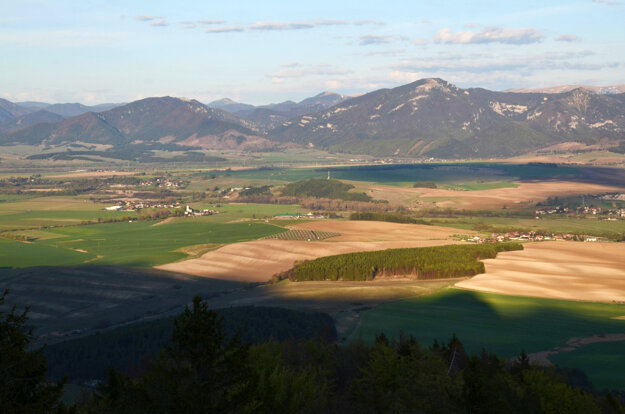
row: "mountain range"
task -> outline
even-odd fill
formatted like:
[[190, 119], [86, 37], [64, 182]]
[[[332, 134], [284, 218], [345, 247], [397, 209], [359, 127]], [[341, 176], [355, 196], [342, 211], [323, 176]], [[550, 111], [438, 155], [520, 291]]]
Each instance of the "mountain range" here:
[[625, 84], [618, 84], [620, 85], [602, 86], [578, 85], [561, 85], [550, 87], [531, 89], [509, 89], [504, 92], [530, 93], [561, 93], [580, 88], [592, 91], [598, 94], [607, 95], [625, 93]]
[[278, 126], [283, 122], [294, 117], [322, 110], [342, 102], [351, 97], [332, 92], [323, 92], [319, 94], [305, 99], [299, 102], [295, 102], [290, 100], [279, 103], [257, 106], [247, 104], [239, 103], [227, 98], [211, 102], [207, 106], [213, 108], [225, 110], [252, 122], [252, 128], [260, 132], [266, 132]]
[[0, 99], [0, 145], [19, 144], [55, 144], [76, 142], [109, 144], [116, 147], [147, 142], [210, 149], [266, 150], [294, 146], [314, 147], [344, 153], [449, 158], [483, 158], [515, 155], [565, 142], [596, 144], [608, 147], [625, 140], [625, 93], [600, 94], [586, 88], [576, 88], [559, 93], [537, 92], [499, 92], [478, 88], [463, 89], [441, 79], [429, 78], [391, 89], [381, 89], [353, 98], [327, 91], [299, 102], [288, 101], [277, 104], [254, 106], [223, 99], [205, 105], [195, 100], [166, 97], [144, 99], [99, 112], [88, 112], [64, 119], [54, 118], [62, 115], [33, 107], [28, 108]]

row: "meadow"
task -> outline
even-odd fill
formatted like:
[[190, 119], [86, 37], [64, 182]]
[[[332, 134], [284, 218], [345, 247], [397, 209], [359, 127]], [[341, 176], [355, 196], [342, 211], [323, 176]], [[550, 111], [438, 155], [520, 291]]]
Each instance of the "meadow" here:
[[612, 342], [610, 343], [598, 343], [586, 345], [571, 352], [562, 352], [549, 357], [549, 360], [561, 367], [568, 368], [576, 368], [581, 370], [585, 373], [596, 388], [600, 390], [605, 389], [612, 390], [616, 389], [625, 390], [625, 377], [622, 370], [625, 369], [625, 342]]
[[135, 212], [117, 212], [104, 210], [105, 204], [96, 203], [86, 198], [73, 196], [59, 197], [55, 196], [43, 197], [16, 195], [0, 195], [0, 199], [5, 201], [0, 203], [0, 232], [21, 229], [36, 229], [49, 226], [63, 226], [79, 224], [84, 221], [91, 221], [101, 219], [135, 216]]
[[2, 239], [4, 249], [0, 256], [0, 267], [24, 267], [40, 265], [69, 265], [88, 264], [130, 266], [153, 266], [177, 261], [186, 258], [187, 254], [179, 250], [184, 247], [199, 245], [219, 245], [257, 239], [281, 232], [285, 229], [269, 224], [253, 222], [224, 223], [205, 221], [182, 220], [156, 225], [155, 221], [139, 221], [50, 228], [44, 232], [40, 232], [41, 239], [30, 243]]
[[478, 211], [475, 216], [455, 217], [430, 219], [429, 222], [433, 224], [452, 227], [462, 229], [480, 230], [489, 233], [495, 231], [502, 232], [515, 230], [530, 231], [540, 231], [548, 233], [560, 233], [593, 234], [599, 235], [604, 234], [610, 234], [615, 235], [625, 232], [625, 220], [608, 221], [596, 216], [577, 216], [575, 217], [551, 215], [540, 216], [540, 219], [519, 217], [489, 217], [485, 215], [480, 216]]
[[[413, 336], [422, 344], [432, 344], [435, 340], [445, 342], [455, 333], [469, 353], [479, 353], [483, 348], [502, 357], [517, 357], [523, 349], [528, 353], [544, 351], [566, 343], [571, 337], [583, 337], [601, 334], [625, 332], [625, 321], [613, 318], [625, 315], [625, 305], [557, 300], [510, 296], [450, 289], [446, 289], [432, 295], [386, 303], [362, 313], [359, 325], [353, 332], [349, 340], [354, 341], [361, 338], [368, 342], [373, 341], [376, 335], [383, 331], [388, 337], [397, 337], [400, 331]], [[566, 361], [567, 367], [585, 369], [589, 363], [577, 363], [576, 359], [571, 357]], [[625, 372], [624, 365], [612, 366], [612, 372]], [[560, 354], [557, 358], [567, 358], [568, 354]], [[602, 358], [601, 354], [593, 354], [595, 358]]]

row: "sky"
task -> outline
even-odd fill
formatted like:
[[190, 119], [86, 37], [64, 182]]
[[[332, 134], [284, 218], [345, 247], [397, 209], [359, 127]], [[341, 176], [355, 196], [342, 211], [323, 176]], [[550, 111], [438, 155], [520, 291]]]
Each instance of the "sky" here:
[[370, 1], [366, 0], [264, 1], [56, 0], [0, 0], [0, 97], [13, 101], [78, 102], [89, 104], [127, 102], [151, 96], [172, 96], [193, 98], [205, 103], [226, 97], [245, 103], [260, 104], [290, 100], [298, 101], [326, 90], [350, 95], [398, 86], [423, 78], [440, 77], [461, 87], [483, 87], [488, 89], [535, 88], [565, 84], [606, 85], [625, 84], [625, 0], [533, 1], [450, 0], [446, 1]]

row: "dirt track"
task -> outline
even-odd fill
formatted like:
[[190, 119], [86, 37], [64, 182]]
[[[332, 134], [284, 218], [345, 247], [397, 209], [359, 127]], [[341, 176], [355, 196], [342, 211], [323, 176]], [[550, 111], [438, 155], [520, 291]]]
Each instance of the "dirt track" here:
[[333, 220], [300, 223], [294, 228], [339, 232], [341, 236], [317, 242], [277, 240], [260, 240], [231, 244], [205, 254], [199, 258], [158, 266], [159, 269], [213, 278], [238, 281], [261, 282], [267, 281], [276, 273], [288, 270], [296, 260], [308, 260], [330, 255], [361, 251], [381, 250], [391, 248], [414, 247], [422, 247], [454, 243], [450, 236], [458, 231], [442, 227], [359, 221], [334, 221]]
[[496, 259], [485, 260], [486, 273], [458, 283], [457, 287], [465, 289], [504, 294], [561, 299], [625, 303], [625, 244], [617, 243], [549, 242], [539, 243], [526, 243], [523, 251], [500, 253]]

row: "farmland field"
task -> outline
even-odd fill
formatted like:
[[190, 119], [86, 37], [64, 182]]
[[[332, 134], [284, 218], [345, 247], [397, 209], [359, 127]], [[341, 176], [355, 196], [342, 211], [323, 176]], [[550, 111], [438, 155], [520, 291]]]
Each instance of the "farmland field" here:
[[29, 318], [35, 327], [35, 334], [39, 341], [55, 342], [82, 332], [101, 329], [178, 312], [197, 294], [208, 298], [220, 292], [241, 288], [239, 283], [197, 278], [189, 276], [156, 271], [149, 269], [137, 269], [99, 266], [67, 267], [56, 267], [32, 267], [25, 269], [0, 269], [0, 290], [9, 289], [7, 305], [30, 306]]
[[496, 259], [484, 261], [487, 272], [457, 284], [458, 288], [494, 293], [555, 299], [579, 300], [612, 303], [625, 303], [625, 244], [620, 243], [558, 242], [526, 243], [524, 251], [503, 253]]
[[47, 226], [55, 226], [79, 224], [83, 221], [130, 216], [135, 216], [135, 212], [117, 212], [104, 210], [104, 204], [96, 203], [85, 198], [75, 197], [33, 197], [9, 195], [0, 195], [0, 199], [7, 200], [0, 203], [0, 232], [18, 229], [35, 229]]
[[572, 177], [580, 173], [579, 169], [572, 167], [560, 167], [556, 168], [537, 165], [512, 165], [500, 163], [451, 163], [449, 164], [411, 164], [364, 166], [330, 167], [285, 169], [279, 168], [269, 168], [257, 170], [245, 170], [228, 172], [234, 178], [246, 178], [264, 181], [265, 183], [298, 181], [313, 178], [326, 178], [329, 168], [332, 177], [340, 180], [361, 181], [394, 186], [409, 187], [416, 181], [432, 181], [442, 186], [467, 190], [510, 187], [514, 187], [513, 180], [528, 180], [540, 178], [544, 179], [561, 176], [566, 177]]
[[[285, 231], [281, 227], [263, 223], [217, 223], [202, 221], [182, 220], [155, 226], [153, 221], [125, 222], [80, 226], [50, 228], [45, 232], [55, 236], [31, 243], [2, 240], [8, 251], [0, 256], [0, 267], [22, 267], [51, 264], [62, 265], [74, 265], [82, 263], [130, 266], [152, 266], [177, 261], [188, 256], [184, 253], [176, 250], [182, 247], [203, 244], [224, 244], [256, 239]], [[52, 262], [46, 262], [47, 258], [51, 258]], [[12, 251], [20, 254], [11, 255]]]
[[616, 389], [625, 390], [625, 377], [623, 373], [625, 369], [625, 342], [611, 342], [609, 343], [598, 343], [586, 345], [571, 352], [562, 352], [549, 357], [551, 361], [561, 367], [582, 369], [580, 370], [584, 371], [595, 387], [600, 390], [605, 389], [611, 390]]
[[265, 237], [268, 239], [289, 240], [303, 240], [307, 241], [316, 240], [322, 240], [334, 237], [340, 236], [340, 233], [325, 232], [323, 231], [305, 230], [293, 229], [285, 232]]
[[625, 320], [613, 319], [625, 314], [625, 305], [581, 302], [521, 297], [448, 289], [433, 295], [383, 304], [362, 314], [360, 324], [350, 337], [351, 341], [360, 338], [371, 342], [378, 333], [383, 332], [390, 337], [396, 337], [401, 330], [407, 334], [412, 335], [422, 344], [431, 344], [434, 340], [446, 341], [455, 333], [469, 352], [476, 353], [484, 348], [503, 357], [515, 357], [523, 350], [529, 353], [546, 350], [565, 343], [570, 338], [609, 333], [625, 333]]

